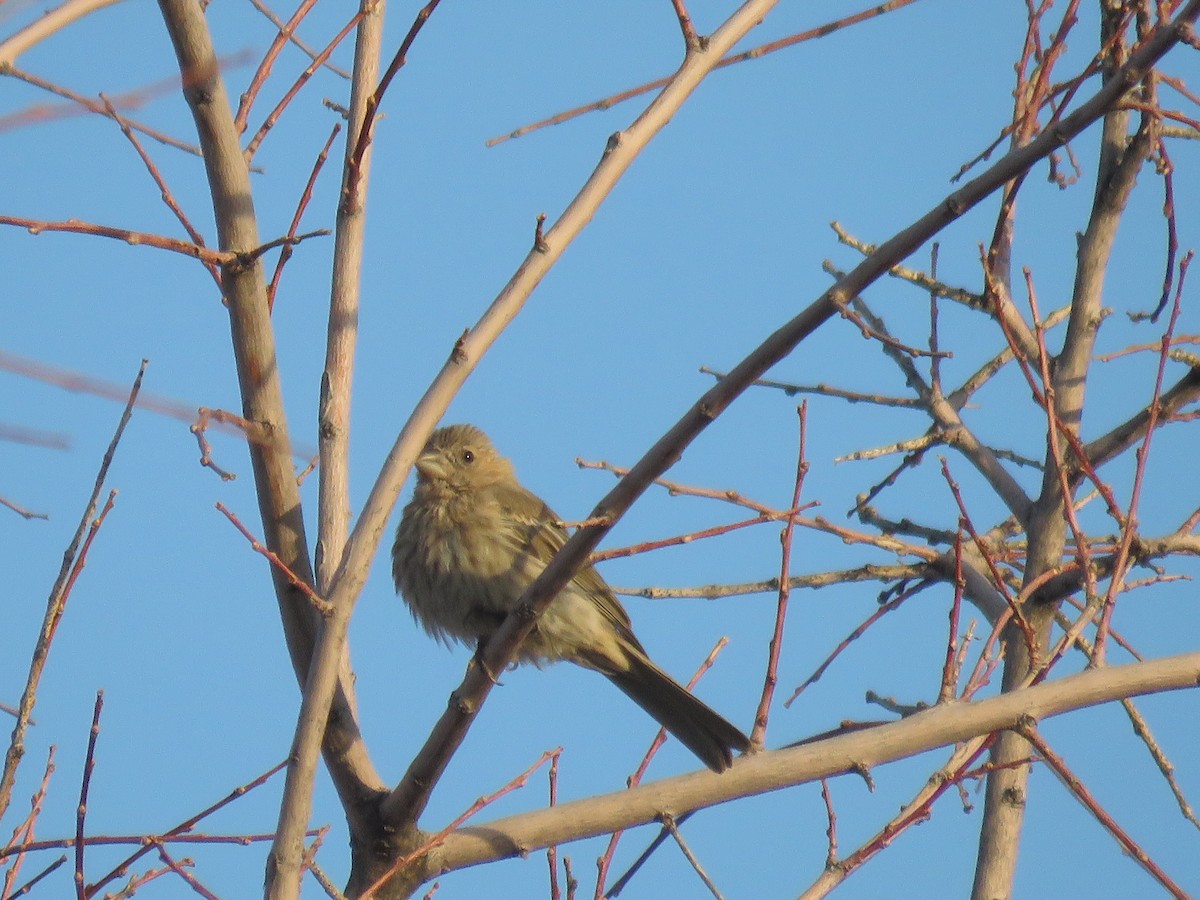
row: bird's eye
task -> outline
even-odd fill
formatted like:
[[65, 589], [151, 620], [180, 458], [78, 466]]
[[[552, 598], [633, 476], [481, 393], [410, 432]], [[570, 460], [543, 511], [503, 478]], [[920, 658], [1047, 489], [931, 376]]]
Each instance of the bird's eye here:
[[463, 451], [462, 457], [463, 461], [469, 464], [473, 462], [475, 458], [474, 454], [470, 449]]

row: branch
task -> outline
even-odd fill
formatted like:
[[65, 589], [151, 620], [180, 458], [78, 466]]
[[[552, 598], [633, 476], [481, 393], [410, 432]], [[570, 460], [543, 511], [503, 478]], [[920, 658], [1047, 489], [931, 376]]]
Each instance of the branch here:
[[0, 70], [14, 63], [20, 55], [42, 41], [64, 29], [72, 23], [89, 14], [120, 1], [118, 0], [69, 0], [43, 14], [0, 44]]
[[[1106, 434], [1088, 443], [1085, 448], [1086, 458], [1097, 468], [1120, 455], [1143, 437], [1151, 419], [1151, 408], [1147, 406]], [[1158, 417], [1160, 426], [1168, 421], [1185, 406], [1200, 399], [1200, 368], [1193, 367], [1175, 384], [1163, 393], [1158, 402]]]
[[[1200, 14], [1200, 0], [1190, 0], [1176, 22], [1156, 29], [1110, 81], [1054, 127], [1006, 156], [885, 243], [800, 314], [779, 329], [730, 372], [729, 376], [710, 389], [650, 450], [592, 512], [606, 522], [577, 530], [523, 596], [521, 603], [480, 652], [480, 665], [472, 667], [402, 782], [384, 804], [384, 816], [393, 823], [416, 819], [455, 748], [460, 744], [493, 684], [486, 673], [502, 671], [540, 614], [565, 585], [611, 527], [656, 478], [678, 459], [686, 447], [752, 383], [840, 310], [842, 306], [947, 225], [1090, 125], [1123, 98], [1129, 86], [1138, 83], [1153, 64], [1187, 34], [1187, 24]], [[568, 213], [593, 190], [606, 190], [630, 162], [638, 144], [629, 138], [663, 126], [662, 114], [678, 107], [732, 40], [747, 32], [774, 4], [749, 2], [711, 37], [710, 50], [694, 54], [629, 132], [612, 136], [605, 159]], [[406, 472], [435, 416], [428, 392], [401, 434], [389, 459], [389, 469], [399, 457]], [[473, 358], [463, 351], [475, 332], [468, 332], [459, 342], [448, 366], [452, 371]], [[545, 235], [547, 248], [556, 248], [559, 224]], [[536, 249], [525, 265], [544, 271]], [[618, 158], [623, 164], [619, 171], [609, 172], [607, 164]], [[365, 510], [355, 534], [371, 521]], [[438, 400], [436, 414], [445, 409], [444, 401]], [[524, 269], [513, 280], [523, 280]]]
[[185, 255], [199, 260], [207, 265], [221, 265], [233, 259], [229, 254], [213, 250], [194, 243], [150, 233], [130, 230], [72, 219], [61, 221], [49, 221], [0, 215], [0, 224], [24, 228], [34, 235], [38, 235], [45, 231], [85, 234], [120, 240], [134, 246], [145, 245]]
[[692, 810], [840, 774], [848, 774], [1018, 725], [1026, 714], [1042, 720], [1077, 709], [1148, 693], [1195, 688], [1200, 676], [1200, 652], [1142, 663], [1099, 669], [976, 702], [942, 704], [885, 725], [835, 736], [826, 740], [738, 759], [730, 770], [720, 775], [703, 771], [469, 827], [449, 836], [437, 860], [437, 871], [443, 872], [535, 851], [540, 848], [654, 821], [664, 807], [678, 817]]
[[[841, 29], [908, 5], [915, 0], [886, 0], [888, 1], [868, 8], [860, 12], [778, 40], [760, 45], [726, 57], [713, 66], [714, 70], [759, 58], [802, 42], [827, 36]], [[669, 84], [673, 78], [667, 77], [655, 80], [516, 129], [504, 135], [488, 139], [484, 146], [491, 147], [551, 125], [556, 125], [589, 112], [608, 109], [615, 105], [645, 94]]]
[[98, 519], [89, 523], [95, 513], [97, 502], [117, 447], [131, 416], [147, 362], [143, 359], [115, 432], [103, 458], [83, 515], [63, 558], [63, 564], [48, 598], [46, 610], [31, 661], [25, 687], [19, 705], [17, 720], [5, 758], [3, 773], [0, 777], [0, 819], [8, 808], [17, 768], [25, 752], [24, 735], [30, 722], [42, 673], [55, 635], [72, 588], [85, 562], [88, 549], [114, 499], [111, 493], [105, 510]]
[[[308, 681], [284, 791], [279, 833], [268, 864], [268, 888], [290, 898], [299, 895], [312, 784], [317, 766], [317, 748], [323, 735], [331, 758], [329, 769], [354, 832], [363, 833], [364, 800], [382, 789], [382, 781], [368, 758], [355, 718], [352, 686], [333, 666], [328, 684], [315, 689], [311, 682], [320, 667], [309, 665], [318, 633], [335, 648], [335, 660], [340, 658], [348, 616], [333, 615], [320, 623], [306, 596], [274, 565], [271, 572], [289, 652], [299, 679]], [[264, 428], [265, 440], [249, 445], [265, 542], [289, 571], [310, 586], [315, 586], [287, 424], [262, 262], [252, 258], [247, 265], [223, 265], [222, 277], [230, 318], [231, 336], [245, 418]], [[159, 4], [183, 74], [184, 94], [196, 124], [204, 154], [221, 250], [239, 255], [252, 254], [260, 245], [247, 162], [243, 156], [228, 97], [201, 6], [191, 0], [161, 0]], [[335, 708], [334, 727], [326, 729], [331, 707]]]

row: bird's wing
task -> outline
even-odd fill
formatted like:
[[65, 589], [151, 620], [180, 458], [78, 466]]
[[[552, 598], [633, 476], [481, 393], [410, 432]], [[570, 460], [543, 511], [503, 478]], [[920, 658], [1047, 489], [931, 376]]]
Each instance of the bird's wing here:
[[[568, 537], [566, 530], [559, 524], [562, 520], [538, 497], [522, 487], [504, 485], [494, 487], [496, 499], [508, 512], [514, 520], [522, 523], [521, 535], [524, 545], [521, 549], [535, 559], [547, 562], [561, 549]], [[640, 650], [641, 646], [633, 633], [629, 616], [605, 581], [589, 563], [575, 574], [574, 583], [593, 600], [597, 607], [612, 624], [620, 636]]]

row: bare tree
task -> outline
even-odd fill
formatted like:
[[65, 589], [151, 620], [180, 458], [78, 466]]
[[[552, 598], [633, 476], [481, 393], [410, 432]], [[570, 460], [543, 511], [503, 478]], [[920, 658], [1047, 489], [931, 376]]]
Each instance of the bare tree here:
[[[409, 470], [428, 437], [479, 362], [640, 156], [715, 69], [800, 43], [908, 4], [899, 1], [747, 51], [740, 48], [776, 3], [748, 0], [710, 30], [697, 28], [683, 0], [670, 4], [682, 39], [680, 64], [599, 151], [600, 160], [562, 212], [538, 219], [527, 253], [410, 410], [356, 515], [350, 475], [351, 400], [358, 342], [367, 214], [381, 112], [440, 2], [421, 7], [397, 47], [385, 47], [382, 2], [366, 2], [326, 39], [256, 131], [249, 124], [280, 55], [316, 4], [302, 2], [289, 21], [274, 19], [275, 37], [239, 97], [230, 95], [229, 48], [215, 47], [205, 8], [193, 0], [159, 0], [196, 132], [216, 224], [215, 248], [207, 245], [141, 141], [154, 130], [135, 120], [127, 103], [73, 95], [17, 68], [18, 56], [103, 4], [72, 1], [0, 43], [0, 69], [115, 121], [133, 144], [188, 239], [83, 221], [0, 216], [10, 226], [114, 238], [190, 256], [206, 267], [228, 311], [241, 411], [202, 410], [194, 425], [205, 463], [222, 476], [205, 436], [215, 426], [245, 434], [261, 520], [252, 525], [233, 520], [265, 556], [301, 698], [266, 874], [266, 897], [297, 898], [306, 872], [319, 872], [311, 842], [314, 786], [323, 764], [345, 813], [352, 846], [346, 897], [406, 897], [442, 873], [548, 848], [552, 896], [560, 896], [558, 845], [651, 822], [679, 844], [714, 894], [720, 894], [688, 847], [680, 824], [697, 810], [847, 773], [869, 779], [876, 765], [951, 746], [922, 789], [849, 854], [838, 846], [835, 808], [826, 785], [827, 863], [802, 896], [822, 896], [930, 814], [935, 801], [976, 779], [986, 780], [973, 897], [1012, 897], [1032, 769], [1047, 766], [1166, 892], [1185, 897], [1187, 889], [1091, 793], [1040, 728], [1042, 720], [1106, 701], [1121, 703], [1152, 764], [1196, 824], [1170, 762], [1134, 701], [1137, 696], [1196, 687], [1200, 651], [1109, 667], [1117, 604], [1133, 589], [1162, 589], [1200, 552], [1199, 511], [1187, 460], [1171, 460], [1189, 509], [1170, 524], [1142, 517], [1152, 447], [1189, 426], [1200, 390], [1200, 368], [1182, 324], [1191, 252], [1180, 244], [1172, 142], [1200, 138], [1192, 95], [1170, 66], [1195, 48], [1200, 1], [1100, 3], [1101, 28], [1081, 66], [1066, 65], [1067, 38], [1080, 43], [1078, 2], [1028, 4], [1025, 40], [1016, 53], [1014, 105], [992, 145], [959, 171], [959, 184], [885, 239], [870, 242], [837, 225], [836, 238], [856, 256], [852, 266], [825, 265], [832, 283], [728, 370], [708, 370], [715, 382], [628, 469], [598, 462], [620, 476], [454, 688], [446, 710], [397, 782], [388, 782], [364, 736], [349, 653], [350, 624]], [[491, 691], [542, 612], [620, 519], [656, 483], [746, 509], [751, 518], [635, 548], [638, 552], [772, 522], [784, 526], [778, 578], [674, 592], [659, 586], [629, 593], [718, 597], [769, 591], [779, 598], [754, 705], [753, 751], [724, 773], [697, 772], [475, 824], [427, 825], [427, 805]], [[703, 488], [661, 480], [695, 439], [751, 388], [870, 409], [899, 408], [925, 415], [918, 436], [896, 436], [851, 458], [900, 458], [883, 479], [858, 478], [849, 525], [814, 513], [809, 502], [806, 405], [800, 408], [800, 448], [791, 504], [763, 505], [720, 483]], [[812, 685], [852, 641], [920, 593], [943, 597], [950, 621], [934, 666], [942, 674], [936, 697], [877, 701], [896, 721], [852, 723], [789, 746], [769, 728], [772, 712]], [[305, 519], [297, 448], [289, 427], [274, 308], [285, 264], [320, 232], [301, 229], [316, 181], [335, 147], [341, 152], [324, 364], [320, 380], [316, 514]], [[286, 234], [266, 240], [257, 214], [256, 155], [292, 102], [344, 41], [355, 43], [347, 102], [314, 167]], [[1071, 266], [1069, 299], [1046, 304], [1035, 271], [1020, 266], [1018, 202], [1031, 174], [1044, 168], [1061, 188], [1086, 179], [1095, 185]], [[791, 593], [799, 588], [885, 584], [877, 610], [788, 697], [777, 695]], [[1158, 280], [1139, 289], [1144, 311], [1123, 321], [1105, 305], [1105, 280], [1138, 179], [1162, 186], [1166, 249]], [[765, 380], [770, 369], [841, 319], [900, 376], [902, 391], [841, 386], [837, 369], [818, 381]], [[1091, 393], [1102, 325], [1153, 373], [1135, 407], [1118, 410]], [[0, 815], [8, 809], [41, 671], [66, 596], [56, 587], [21, 704], [0, 788]], [[992, 215], [966, 287], [940, 275], [939, 236], [972, 210]], [[796, 572], [791, 553], [801, 532], [852, 545], [860, 554], [854, 566]], [[78, 896], [94, 896], [117, 875], [85, 879], [83, 811], [74, 840]], [[896, 484], [919, 478], [937, 502], [890, 512]], [[199, 878], [165, 849], [188, 826], [153, 838], [165, 867], [203, 893]], [[13, 874], [33, 847], [31, 820], [3, 852]], [[972, 409], [982, 392], [1004, 390], [1011, 413], [997, 417]], [[610, 877], [611, 850], [602, 860], [596, 896], [614, 895], [627, 881]], [[879, 302], [885, 275], [903, 283], [895, 304]], [[635, 90], [572, 111], [582, 113], [647, 93]], [[11, 361], [8, 367], [47, 380], [47, 371]], [[978, 634], [964, 624], [970, 606], [983, 618]], [[949, 359], [970, 375], [950, 384]], [[925, 247], [929, 264], [909, 260]]]

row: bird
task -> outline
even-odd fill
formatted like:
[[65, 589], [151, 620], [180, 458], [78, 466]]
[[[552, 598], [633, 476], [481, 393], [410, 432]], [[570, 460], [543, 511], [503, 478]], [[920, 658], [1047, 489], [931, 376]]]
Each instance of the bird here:
[[[420, 627], [443, 644], [484, 645], [569, 536], [565, 528], [547, 504], [520, 483], [511, 462], [500, 454], [482, 430], [470, 424], [444, 426], [433, 432], [415, 464], [417, 477], [412, 500], [406, 505], [396, 531], [392, 555], [394, 583]], [[713, 770], [720, 773], [732, 765], [733, 751], [745, 752], [751, 745], [746, 735], [655, 665], [633, 632], [630, 617], [599, 573], [589, 564], [582, 567], [546, 608], [517, 652], [517, 662], [541, 666], [563, 660], [600, 672]]]

